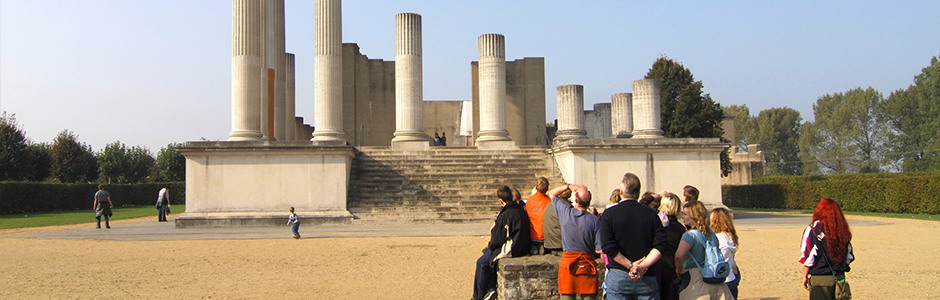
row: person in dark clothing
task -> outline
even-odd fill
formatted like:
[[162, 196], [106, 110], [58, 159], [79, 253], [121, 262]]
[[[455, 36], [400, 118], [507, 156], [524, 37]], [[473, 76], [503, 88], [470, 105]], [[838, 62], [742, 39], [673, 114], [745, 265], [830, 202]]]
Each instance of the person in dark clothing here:
[[447, 141], [446, 132], [442, 132], [440, 138], [440, 146], [447, 146]]
[[685, 226], [678, 220], [678, 216], [681, 212], [682, 200], [676, 195], [672, 193], [664, 193], [659, 207], [659, 211], [666, 214], [668, 223], [665, 227], [667, 245], [666, 249], [662, 253], [662, 257], [657, 264], [660, 272], [657, 278], [660, 282], [660, 300], [679, 300], [679, 295], [678, 287], [675, 283], [676, 276], [675, 257], [675, 253], [678, 247], [682, 235], [686, 230]]
[[530, 250], [530, 230], [529, 219], [522, 204], [512, 200], [512, 189], [506, 185], [497, 190], [498, 201], [502, 207], [491, 230], [491, 237], [483, 253], [477, 261], [476, 266], [474, 282], [473, 299], [491, 299], [495, 293], [496, 287], [496, 266], [499, 259], [506, 257], [518, 257], [527, 255]]
[[640, 205], [637, 201], [640, 191], [640, 182], [638, 177], [631, 173], [626, 173], [621, 183], [621, 191], [623, 200], [618, 204], [606, 210], [601, 217], [600, 237], [603, 251], [610, 259], [608, 265], [608, 276], [603, 284], [607, 299], [659, 299], [659, 285], [654, 272], [647, 274], [648, 269], [659, 260], [666, 247], [666, 234], [661, 221], [656, 213], [648, 207]]

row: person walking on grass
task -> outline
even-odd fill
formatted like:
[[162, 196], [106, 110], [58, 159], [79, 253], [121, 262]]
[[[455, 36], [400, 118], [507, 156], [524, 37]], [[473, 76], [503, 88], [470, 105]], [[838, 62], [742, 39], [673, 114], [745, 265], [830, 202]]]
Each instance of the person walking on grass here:
[[288, 225], [291, 226], [291, 230], [294, 239], [300, 239], [299, 228], [299, 223], [300, 225], [299, 219], [295, 211], [294, 207], [290, 207], [289, 210], [290, 214], [288, 222]]
[[112, 202], [109, 193], [103, 188], [106, 187], [102, 184], [98, 186], [98, 190], [94, 196], [94, 204], [93, 206], [96, 213], [97, 229], [101, 229], [101, 219], [103, 215], [105, 222], [106, 229], [110, 229], [109, 220], [112, 214], [113, 203]]
[[158, 212], [158, 222], [167, 222], [166, 216], [170, 210], [169, 195], [169, 191], [168, 186], [165, 185], [158, 193], [158, 198], [156, 202], [156, 208]]

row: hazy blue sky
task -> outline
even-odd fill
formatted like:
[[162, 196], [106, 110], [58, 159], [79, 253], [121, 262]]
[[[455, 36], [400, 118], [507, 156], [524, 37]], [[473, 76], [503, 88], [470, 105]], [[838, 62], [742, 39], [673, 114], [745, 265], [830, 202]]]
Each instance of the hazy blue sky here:
[[[394, 14], [413, 11], [423, 16], [424, 66], [424, 95], [427, 100], [462, 100], [470, 98], [469, 62], [477, 59], [477, 35], [494, 32], [506, 35], [507, 58], [545, 57], [547, 120], [555, 119], [555, 87], [564, 84], [584, 84], [587, 109], [597, 102], [609, 102], [612, 93], [630, 92], [632, 81], [643, 77], [655, 59], [664, 55], [682, 62], [704, 84], [706, 92], [723, 105], [748, 104], [753, 115], [766, 108], [787, 106], [799, 110], [805, 119], [812, 120], [812, 106], [819, 96], [870, 85], [885, 94], [908, 85], [933, 56], [940, 55], [940, 1], [493, 1], [348, 1], [343, 2], [343, 41], [357, 43], [368, 57], [394, 60]], [[34, 142], [50, 142], [60, 130], [70, 129], [97, 151], [111, 141], [146, 146], [155, 152], [168, 143], [200, 139], [225, 140], [230, 129], [231, 0], [0, 0], [0, 110], [13, 113]], [[313, 0], [287, 0], [287, 51], [297, 55], [297, 113], [310, 123], [313, 117]]]

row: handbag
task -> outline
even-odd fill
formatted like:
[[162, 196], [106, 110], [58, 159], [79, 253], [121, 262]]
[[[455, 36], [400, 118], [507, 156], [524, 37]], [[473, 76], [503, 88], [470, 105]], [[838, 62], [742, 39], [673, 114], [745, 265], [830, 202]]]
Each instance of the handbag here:
[[813, 238], [817, 243], [821, 245], [820, 250], [822, 250], [821, 256], [825, 259], [829, 267], [832, 274], [836, 278], [835, 288], [834, 299], [839, 300], [850, 300], [852, 297], [850, 286], [846, 279], [844, 275], [837, 275], [837, 274], [832, 267], [833, 266], [831, 261], [829, 258], [829, 252], [826, 244], [817, 238], [817, 233], [816, 235], [815, 229], [811, 229]]

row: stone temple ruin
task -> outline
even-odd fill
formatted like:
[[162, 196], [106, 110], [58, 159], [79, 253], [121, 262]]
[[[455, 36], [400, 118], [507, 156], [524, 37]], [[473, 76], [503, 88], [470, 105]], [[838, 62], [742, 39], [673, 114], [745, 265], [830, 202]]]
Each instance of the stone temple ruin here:
[[[583, 183], [601, 196], [616, 188], [625, 171], [639, 175], [645, 191], [679, 191], [688, 183], [701, 189], [701, 200], [709, 206], [721, 206], [720, 152], [730, 146], [716, 138], [663, 138], [660, 128], [659, 86], [655, 80], [634, 80], [631, 93], [613, 94], [611, 103], [595, 105], [594, 111], [584, 112], [583, 85], [557, 86], [557, 130], [552, 141], [546, 136], [544, 58], [534, 57], [506, 61], [504, 35], [492, 33], [479, 35], [479, 61], [470, 62], [473, 95], [470, 101], [427, 101], [423, 100], [421, 15], [406, 12], [396, 15], [396, 61], [373, 60], [360, 53], [357, 44], [342, 44], [341, 0], [315, 0], [315, 127], [305, 125], [294, 109], [294, 55], [284, 52], [284, 0], [233, 0], [232, 73], [232, 128], [228, 142], [188, 142], [182, 151], [186, 159], [187, 211], [177, 219], [177, 226], [280, 225], [292, 205], [306, 222], [413, 222], [436, 223], [492, 220], [499, 208], [495, 200], [495, 189], [504, 184], [517, 188], [526, 196], [539, 175], [548, 177], [553, 185], [563, 182]], [[447, 147], [430, 147], [429, 131], [450, 133]], [[596, 195], [593, 205], [604, 208], [604, 197]]]

